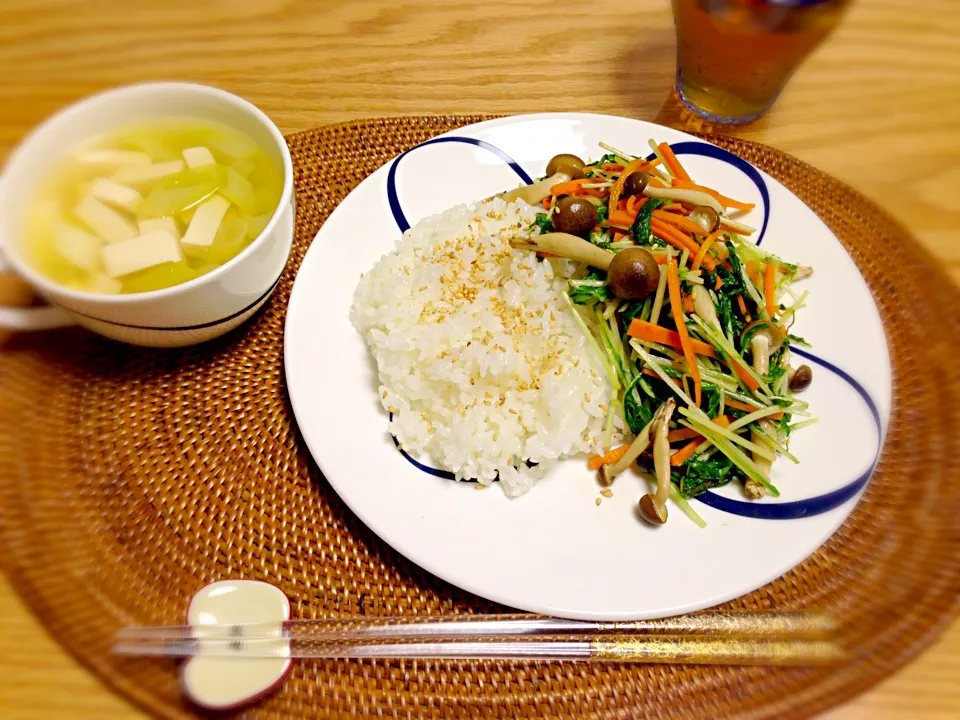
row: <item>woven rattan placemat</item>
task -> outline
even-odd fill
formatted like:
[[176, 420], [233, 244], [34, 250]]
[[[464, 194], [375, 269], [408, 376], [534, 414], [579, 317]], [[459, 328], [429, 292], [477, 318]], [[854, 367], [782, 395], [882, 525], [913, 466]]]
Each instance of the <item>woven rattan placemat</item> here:
[[[272, 301], [253, 321], [222, 339], [187, 350], [157, 351], [123, 346], [74, 330], [14, 339], [0, 353], [0, 535], [4, 568], [23, 597], [56, 638], [114, 689], [160, 716], [183, 719], [195, 713], [180, 697], [174, 663], [111, 657], [107, 650], [111, 633], [122, 624], [181, 622], [189, 597], [206, 582], [241, 577], [272, 581], [290, 596], [296, 618], [348, 614], [496, 612], [499, 608], [439, 581], [393, 552], [350, 513], [323, 479], [298, 437], [283, 383], [282, 341], [285, 306], [303, 254], [329, 213], [359, 181], [396, 154], [433, 135], [484, 118], [459, 116], [382, 119], [331, 126], [291, 136], [298, 200], [296, 239], [288, 269]], [[960, 378], [957, 360], [960, 294], [926, 253], [881, 210], [844, 185], [779, 151], [742, 140], [710, 138], [778, 178], [823, 218], [852, 254], [878, 301], [890, 342], [896, 377], [894, 414], [882, 464], [858, 508], [832, 539], [794, 571], [729, 606], [741, 608], [826, 607], [844, 622], [844, 638], [857, 655], [845, 666], [827, 669], [796, 669], [491, 662], [307, 661], [297, 663], [281, 691], [247, 713], [250, 717], [287, 718], [365, 716], [396, 718], [781, 718], [807, 716], [847, 699], [883, 678], [925, 648], [954, 616], [960, 591], [960, 432]]]

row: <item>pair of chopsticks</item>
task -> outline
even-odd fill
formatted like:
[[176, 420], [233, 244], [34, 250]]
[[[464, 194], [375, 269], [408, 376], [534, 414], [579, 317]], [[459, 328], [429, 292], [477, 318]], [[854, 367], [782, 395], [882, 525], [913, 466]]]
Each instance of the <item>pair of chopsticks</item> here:
[[842, 660], [843, 652], [831, 639], [836, 628], [830, 617], [809, 613], [752, 612], [734, 613], [712, 612], [655, 620], [628, 622], [591, 622], [513, 615], [441, 616], [432, 617], [346, 618], [246, 625], [199, 625], [123, 628], [115, 636], [114, 652], [125, 655], [179, 657], [205, 656], [245, 658], [356, 658], [560, 660], [665, 663], [773, 665], [821, 665]]

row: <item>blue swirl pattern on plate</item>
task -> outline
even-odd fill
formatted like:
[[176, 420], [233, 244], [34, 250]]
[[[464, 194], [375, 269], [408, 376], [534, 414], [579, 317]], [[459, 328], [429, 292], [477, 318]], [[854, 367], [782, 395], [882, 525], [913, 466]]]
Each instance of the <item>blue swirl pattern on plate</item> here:
[[[708, 491], [694, 498], [715, 509], [743, 517], [770, 520], [790, 520], [822, 514], [837, 508], [856, 496], [866, 485], [879, 459], [883, 433], [881, 417], [875, 402], [860, 382], [834, 364], [803, 349], [791, 345], [791, 352], [807, 359], [839, 377], [852, 388], [868, 407], [876, 426], [877, 436], [877, 447], [869, 468], [851, 482], [834, 491], [810, 498], [789, 502], [748, 501], [737, 500]], [[534, 181], [519, 164], [505, 152], [488, 142], [473, 138], [457, 136], [446, 136], [429, 140], [406, 151], [395, 159], [389, 168], [387, 180], [387, 193], [390, 209], [402, 233], [411, 227], [402, 209], [397, 192], [396, 173], [400, 162], [411, 152], [429, 145], [443, 143], [462, 143], [482, 148], [501, 158], [526, 184]], [[735, 167], [746, 175], [757, 187], [763, 201], [763, 219], [756, 241], [757, 246], [763, 240], [768, 226], [770, 214], [770, 195], [764, 179], [756, 168], [732, 153], [708, 143], [686, 141], [670, 145], [676, 155], [691, 154], [716, 159]], [[401, 448], [394, 436], [394, 441], [403, 457], [421, 471], [442, 479], [455, 480], [455, 475], [451, 472], [430, 467], [418, 461]]]

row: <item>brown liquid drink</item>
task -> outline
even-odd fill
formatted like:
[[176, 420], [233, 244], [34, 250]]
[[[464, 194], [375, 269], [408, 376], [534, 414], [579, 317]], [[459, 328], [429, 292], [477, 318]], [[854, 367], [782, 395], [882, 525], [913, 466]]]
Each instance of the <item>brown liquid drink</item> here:
[[672, 0], [677, 34], [677, 89], [684, 103], [696, 113], [716, 122], [743, 123], [756, 119], [770, 107], [802, 60], [834, 29], [849, 0]]

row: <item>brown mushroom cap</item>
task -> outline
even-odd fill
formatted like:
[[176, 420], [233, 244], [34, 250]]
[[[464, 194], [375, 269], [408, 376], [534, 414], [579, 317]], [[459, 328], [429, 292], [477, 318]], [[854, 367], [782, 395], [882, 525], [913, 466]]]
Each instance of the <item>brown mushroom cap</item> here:
[[569, 196], [563, 198], [557, 203], [556, 211], [552, 217], [553, 226], [558, 231], [581, 237], [588, 237], [590, 233], [597, 224], [598, 216], [596, 207], [586, 199]]
[[712, 233], [719, 229], [721, 221], [720, 215], [713, 208], [701, 205], [694, 207], [688, 215], [688, 219], [696, 223], [708, 233]]
[[622, 196], [626, 196], [639, 195], [643, 193], [649, 181], [649, 175], [641, 171], [637, 171], [628, 175], [624, 183]]
[[783, 333], [778, 325], [768, 320], [757, 320], [745, 327], [741, 336], [741, 346], [744, 347], [750, 346], [755, 338], [763, 336], [767, 339], [768, 345], [768, 353], [771, 355], [779, 350], [783, 343], [784, 338]]
[[617, 254], [611, 262], [608, 271], [608, 286], [616, 297], [627, 300], [641, 300], [655, 292], [659, 283], [660, 275], [660, 269], [653, 255], [647, 249], [636, 247], [626, 249]]
[[811, 368], [807, 364], [802, 364], [792, 374], [788, 383], [789, 389], [794, 392], [800, 392], [809, 387], [812, 382], [813, 377]]
[[666, 506], [658, 507], [652, 495], [648, 494], [642, 497], [638, 504], [638, 510], [642, 519], [653, 525], [661, 525], [666, 522], [668, 513]]
[[582, 177], [585, 164], [583, 160], [577, 156], [572, 154], [558, 154], [549, 161], [546, 167], [546, 173], [548, 176], [560, 172], [564, 172], [563, 167], [567, 167], [576, 169], [580, 171], [580, 177]]

